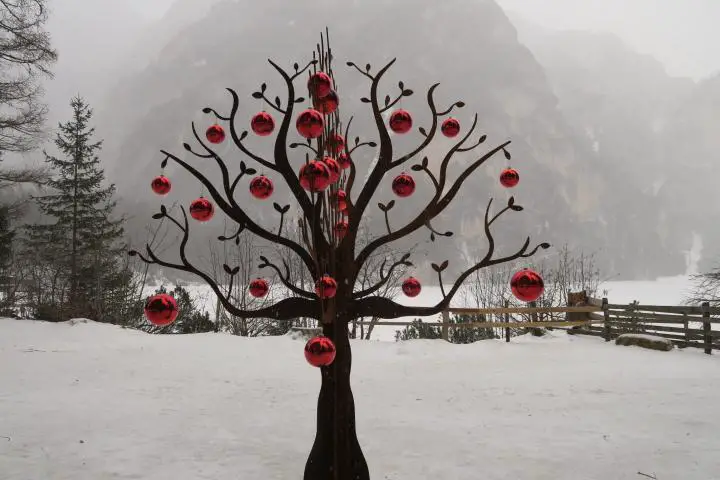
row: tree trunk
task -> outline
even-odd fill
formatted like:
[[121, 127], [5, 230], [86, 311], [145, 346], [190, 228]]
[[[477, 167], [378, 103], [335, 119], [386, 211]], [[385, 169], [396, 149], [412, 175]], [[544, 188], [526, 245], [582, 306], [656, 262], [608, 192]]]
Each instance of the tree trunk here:
[[323, 325], [323, 334], [334, 341], [336, 348], [336, 358], [330, 366], [321, 368], [322, 383], [318, 401], [316, 438], [305, 467], [304, 480], [369, 480], [368, 467], [357, 438], [355, 427], [355, 408], [350, 382], [351, 365], [352, 361], [348, 327], [348, 322], [340, 316], [332, 323]]

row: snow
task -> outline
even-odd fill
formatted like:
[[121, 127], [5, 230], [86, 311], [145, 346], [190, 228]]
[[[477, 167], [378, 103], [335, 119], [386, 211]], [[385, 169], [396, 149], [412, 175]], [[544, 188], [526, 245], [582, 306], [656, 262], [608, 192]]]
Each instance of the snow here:
[[[720, 438], [717, 434], [720, 358], [692, 349], [665, 352], [619, 347], [595, 337], [571, 336], [556, 331], [547, 337], [518, 337], [508, 344], [492, 340], [457, 346], [440, 341], [384, 342], [353, 341], [353, 386], [356, 400], [358, 433], [374, 480], [396, 480], [437, 478], [459, 480], [637, 480], [639, 471], [663, 480], [710, 480], [720, 473]], [[0, 319], [0, 472], [3, 480], [160, 479], [300, 479], [314, 435], [319, 373], [303, 361], [303, 342], [286, 337], [248, 339], [221, 334], [155, 336], [89, 321], [59, 324]]]

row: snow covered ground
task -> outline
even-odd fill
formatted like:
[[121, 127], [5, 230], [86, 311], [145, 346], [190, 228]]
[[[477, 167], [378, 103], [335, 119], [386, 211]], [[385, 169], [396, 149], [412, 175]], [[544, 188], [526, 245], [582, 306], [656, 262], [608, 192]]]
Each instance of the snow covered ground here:
[[[572, 337], [557, 331], [547, 338], [519, 337], [510, 342], [485, 341], [469, 345], [452, 345], [441, 341], [383, 342], [354, 341], [353, 385], [357, 404], [358, 432], [374, 480], [640, 480], [639, 471], [663, 480], [711, 480], [720, 478], [720, 415], [720, 355], [706, 356], [696, 349], [661, 352], [619, 346], [591, 337]], [[0, 480], [97, 480], [112, 479], [175, 480], [299, 480], [313, 440], [319, 373], [303, 361], [302, 342], [288, 337], [251, 339], [224, 335], [154, 336], [97, 323], [56, 324], [0, 319]]]

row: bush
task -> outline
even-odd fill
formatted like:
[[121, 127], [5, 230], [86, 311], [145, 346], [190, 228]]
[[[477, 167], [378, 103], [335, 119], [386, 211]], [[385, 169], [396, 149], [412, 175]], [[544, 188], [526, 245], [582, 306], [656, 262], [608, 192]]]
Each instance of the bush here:
[[[420, 319], [416, 319], [402, 330], [396, 331], [395, 337], [396, 341], [402, 341], [418, 339], [442, 339], [442, 328], [440, 324], [425, 323]], [[458, 328], [450, 327], [449, 332], [448, 339], [450, 343], [459, 344], [467, 344], [482, 340], [498, 338], [493, 329], [484, 328], [462, 327]], [[454, 324], [472, 323], [485, 321], [484, 317], [480, 315], [454, 315], [450, 318], [449, 323]]]
[[[166, 334], [183, 334], [204, 333], [217, 331], [215, 323], [210, 320], [209, 313], [201, 311], [191, 297], [189, 292], [181, 286], [176, 286], [172, 292], [168, 292], [163, 285], [154, 292], [155, 295], [163, 293], [170, 293], [176, 300], [179, 312], [176, 320], [173, 324], [163, 327], [158, 327], [148, 323], [144, 317], [138, 319], [136, 323], [137, 328], [149, 333]], [[143, 300], [139, 310], [142, 311], [145, 300]]]

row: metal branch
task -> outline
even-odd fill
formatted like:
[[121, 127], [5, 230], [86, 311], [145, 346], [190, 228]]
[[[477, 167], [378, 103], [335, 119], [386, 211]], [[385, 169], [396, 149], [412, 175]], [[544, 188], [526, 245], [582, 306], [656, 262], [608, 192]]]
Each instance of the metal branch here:
[[[299, 244], [285, 237], [279, 237], [275, 234], [265, 229], [255, 222], [236, 204], [233, 205], [229, 204], [212, 183], [201, 173], [186, 162], [174, 155], [162, 149], [161, 152], [184, 168], [204, 185], [210, 195], [220, 209], [229, 217], [239, 224], [244, 226], [258, 237], [281, 244], [289, 248], [301, 258], [313, 276], [316, 276], [316, 267], [311, 255]], [[228, 180], [224, 178], [223, 183], [227, 186]]]
[[412, 262], [409, 262], [410, 253], [406, 253], [401, 259], [393, 263], [386, 274], [382, 274], [387, 260], [384, 261], [380, 268], [380, 273], [381, 279], [377, 284], [364, 290], [353, 293], [352, 298], [357, 299], [371, 295], [382, 288], [390, 279], [395, 269], [401, 265], [409, 267], [413, 266]]
[[261, 269], [270, 268], [275, 271], [283, 284], [287, 288], [296, 295], [307, 298], [317, 300], [317, 294], [309, 292], [297, 287], [290, 282], [290, 271], [287, 263], [284, 259], [283, 262], [285, 269], [285, 275], [283, 275], [279, 268], [274, 264], [269, 261], [266, 257], [260, 255], [260, 258], [263, 263], [257, 267]]
[[230, 117], [227, 119], [229, 123], [231, 137], [236, 146], [246, 155], [270, 170], [277, 171], [276, 165], [251, 152], [244, 146], [242, 142], [247, 136], [247, 131], [243, 131], [239, 136], [236, 127], [236, 117], [239, 111], [240, 101], [238, 94], [231, 88], [227, 88], [232, 97], [233, 101]]
[[368, 146], [375, 147], [377, 146], [376, 142], [375, 142], [369, 141], [371, 142], [362, 142], [356, 145], [350, 150], [346, 154], [350, 155], [357, 149], [364, 146]]
[[227, 295], [223, 293], [217, 283], [210, 276], [198, 269], [189, 262], [186, 255], [186, 247], [189, 240], [189, 224], [185, 209], [181, 206], [184, 222], [182, 224], [168, 214], [163, 215], [179, 226], [183, 233], [183, 237], [180, 246], [180, 253], [181, 263], [173, 263], [162, 260], [153, 252], [149, 244], [145, 244], [148, 258], [135, 251], [130, 251], [129, 255], [137, 255], [144, 262], [195, 274], [203, 279], [212, 289], [224, 307], [231, 315], [243, 318], [271, 318], [279, 320], [287, 320], [303, 316], [314, 318], [319, 318], [321, 313], [315, 301], [293, 297], [285, 299], [273, 305], [257, 310], [246, 310], [240, 309], [233, 305]]
[[313, 152], [316, 158], [320, 156], [320, 154], [316, 148], [314, 148], [311, 144], [299, 142], [297, 143], [291, 143], [288, 148], [294, 149], [299, 147], [303, 147], [308, 149]]
[[432, 114], [432, 124], [430, 129], [421, 145], [411, 152], [390, 163], [388, 170], [399, 166], [411, 159], [421, 152], [430, 144], [434, 137], [437, 130], [438, 121], [438, 117], [444, 114], [438, 113], [435, 105], [434, 96], [434, 90], [441, 84], [437, 83], [429, 88], [427, 95], [427, 101]]
[[261, 93], [261, 97], [265, 102], [267, 104], [276, 111], [284, 115], [286, 112], [285, 110], [278, 106], [269, 99], [266, 97], [264, 93]]
[[347, 62], [347, 66], [353, 67], [359, 72], [363, 75], [368, 78], [372, 81], [374, 81], [376, 77], [374, 77], [370, 74], [369, 73], [369, 68], [367, 68], [367, 71], [364, 71], [357, 66], [354, 62]]
[[312, 60], [308, 62], [308, 63], [305, 67], [300, 70], [297, 70], [297, 63], [295, 64], [296, 66], [296, 73], [289, 80], [293, 81], [297, 78], [303, 74], [312, 66], [317, 64], [319, 62], [316, 60]]
[[381, 109], [380, 112], [383, 113], [389, 110], [401, 100], [405, 95], [401, 91], [400, 95], [391, 102]]

